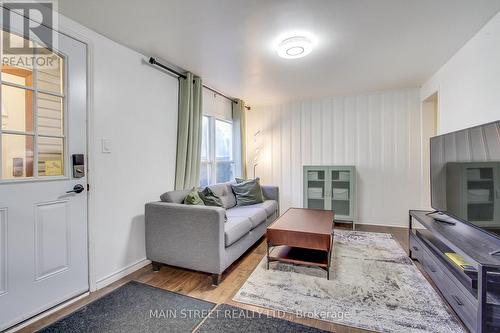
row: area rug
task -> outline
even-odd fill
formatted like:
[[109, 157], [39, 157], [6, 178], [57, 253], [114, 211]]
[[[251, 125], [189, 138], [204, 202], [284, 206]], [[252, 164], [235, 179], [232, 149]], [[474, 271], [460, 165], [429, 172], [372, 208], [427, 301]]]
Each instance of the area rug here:
[[318, 319], [379, 332], [435, 333], [466, 333], [459, 322], [450, 312], [440, 297], [409, 258], [396, 240], [390, 234], [335, 230], [330, 280], [326, 280], [326, 273], [322, 269], [291, 265], [275, 262], [271, 263], [269, 271], [266, 267], [266, 258], [263, 259], [233, 299], [235, 301]]
[[191, 332], [210, 312], [214, 308], [215, 304], [133, 281], [123, 286], [101, 298], [87, 305], [66, 317], [40, 331], [45, 333], [52, 332], [70, 333], [83, 332], [95, 333], [102, 332]]
[[294, 332], [301, 333], [321, 333], [325, 331], [286, 320], [235, 307], [227, 304], [222, 304], [212, 311], [208, 317], [195, 332], [198, 333], [211, 333], [215, 332], [222, 333], [233, 333], [237, 332], [256, 333], [264, 333], [268, 332], [279, 333], [290, 333]]

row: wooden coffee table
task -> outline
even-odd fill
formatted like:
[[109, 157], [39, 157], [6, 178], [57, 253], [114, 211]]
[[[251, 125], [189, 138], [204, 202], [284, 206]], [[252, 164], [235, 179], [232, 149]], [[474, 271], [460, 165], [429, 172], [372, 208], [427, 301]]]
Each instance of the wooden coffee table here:
[[322, 210], [294, 208], [290, 208], [286, 212], [267, 228], [267, 270], [271, 261], [277, 261], [292, 264], [311, 266], [319, 267], [327, 271], [327, 279], [329, 279], [329, 271], [331, 263], [331, 253], [333, 246], [334, 212]]

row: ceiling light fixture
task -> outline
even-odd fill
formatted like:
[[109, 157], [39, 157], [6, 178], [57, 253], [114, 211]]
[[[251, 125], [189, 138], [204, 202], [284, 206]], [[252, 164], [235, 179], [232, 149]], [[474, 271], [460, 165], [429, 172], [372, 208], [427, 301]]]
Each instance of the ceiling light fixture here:
[[280, 42], [277, 47], [277, 52], [280, 57], [287, 59], [294, 59], [303, 57], [309, 54], [312, 50], [313, 44], [312, 40], [304, 36], [294, 36], [285, 39]]

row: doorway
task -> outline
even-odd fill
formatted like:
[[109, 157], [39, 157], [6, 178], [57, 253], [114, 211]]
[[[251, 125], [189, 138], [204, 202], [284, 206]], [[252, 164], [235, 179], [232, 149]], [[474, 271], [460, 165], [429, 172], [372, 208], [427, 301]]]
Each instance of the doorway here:
[[[6, 329], [89, 290], [88, 274], [87, 195], [86, 157], [87, 77], [87, 48], [85, 44], [63, 34], [57, 33], [58, 47], [34, 49], [34, 55], [42, 55], [53, 60], [50, 66], [41, 66], [37, 64], [2, 63], [1, 69], [0, 110], [1, 121], [0, 132], [0, 308], [0, 330]], [[8, 31], [2, 27], [2, 38], [23, 45], [34, 42], [21, 35], [23, 18]], [[40, 26], [49, 33], [53, 33], [48, 27]]]
[[422, 123], [421, 127], [422, 147], [422, 183], [421, 206], [422, 208], [431, 210], [430, 169], [430, 138], [438, 134], [439, 122], [439, 99], [438, 92], [436, 92], [422, 102], [421, 111], [421, 119]]

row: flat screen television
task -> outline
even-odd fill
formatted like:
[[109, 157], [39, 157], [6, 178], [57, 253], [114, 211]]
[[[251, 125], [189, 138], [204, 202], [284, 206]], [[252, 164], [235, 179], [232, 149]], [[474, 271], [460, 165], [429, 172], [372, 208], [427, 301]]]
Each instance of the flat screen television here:
[[433, 209], [482, 229], [500, 238], [500, 121], [491, 123], [462, 130], [434, 137], [430, 139], [431, 202]]

